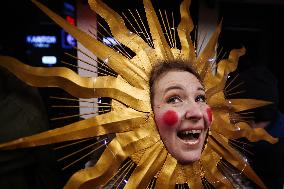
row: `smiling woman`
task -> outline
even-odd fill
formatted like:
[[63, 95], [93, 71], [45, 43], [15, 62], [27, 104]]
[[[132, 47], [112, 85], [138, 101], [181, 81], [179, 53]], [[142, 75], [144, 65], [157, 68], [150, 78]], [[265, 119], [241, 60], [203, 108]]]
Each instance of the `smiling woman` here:
[[189, 64], [181, 61], [175, 61], [171, 62], [163, 62], [155, 66], [152, 71], [150, 80], [151, 98], [152, 107], [154, 112], [155, 122], [164, 144], [171, 155], [181, 164], [188, 164], [200, 159], [201, 154], [212, 118], [212, 114], [209, 115], [210, 109], [206, 102], [205, 94], [205, 90], [202, 84], [199, 76]]
[[[194, 40], [190, 37], [196, 29], [191, 18], [189, 10], [190, 0], [185, 0], [180, 4], [179, 24], [174, 23], [168, 27], [164, 23], [173, 23], [167, 19], [170, 14], [163, 16], [157, 14], [151, 0], [143, 0], [145, 24], [147, 28], [143, 33], [149, 32], [149, 37], [145, 38], [140, 36], [141, 32], [137, 32], [128, 28], [126, 24], [128, 17], [124, 18], [101, 0], [88, 0], [90, 7], [107, 22], [113, 36], [122, 46], [121, 48], [131, 50], [133, 57], [109, 47], [102, 42], [71, 24], [38, 1], [33, 0], [34, 3], [67, 32], [97, 57], [98, 61], [87, 63], [93, 65], [102, 64], [110, 73], [104, 76], [83, 77], [65, 67], [43, 68], [29, 66], [12, 57], [6, 56], [0, 56], [0, 65], [30, 85], [38, 87], [57, 87], [63, 89], [75, 98], [111, 98], [110, 111], [52, 130], [0, 144], [0, 150], [32, 147], [70, 141], [72, 145], [80, 142], [102, 136], [102, 140], [81, 149], [91, 149], [87, 153], [67, 166], [74, 164], [104, 147], [104, 151], [94, 166], [79, 170], [73, 174], [64, 187], [66, 189], [111, 188], [156, 188], [160, 189], [185, 188], [234, 188], [233, 184], [225, 175], [245, 175], [263, 189], [267, 188], [252, 169], [246, 160], [228, 141], [244, 137], [251, 141], [265, 140], [271, 143], [278, 142], [263, 129], [254, 129], [240, 119], [237, 123], [232, 117], [238, 112], [255, 108], [269, 103], [252, 99], [226, 99], [224, 92], [227, 75], [236, 70], [239, 58], [245, 53], [245, 49], [233, 49], [225, 59], [218, 60], [215, 74], [211, 72], [212, 62], [216, 56], [216, 47], [221, 29], [221, 25], [217, 26], [203, 50], [199, 52]], [[235, 168], [237, 172], [231, 173], [228, 164]], [[77, 152], [73, 152], [63, 158], [69, 158]], [[114, 135], [113, 140], [108, 140], [108, 135]], [[214, 115], [213, 121], [211, 111], [210, 106]], [[61, 148], [68, 146], [64, 144]]]

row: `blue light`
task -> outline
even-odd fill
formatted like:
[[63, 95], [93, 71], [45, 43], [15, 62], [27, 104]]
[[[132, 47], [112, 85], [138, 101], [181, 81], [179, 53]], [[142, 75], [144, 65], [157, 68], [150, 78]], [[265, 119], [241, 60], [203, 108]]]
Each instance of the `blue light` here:
[[76, 46], [76, 39], [74, 37], [63, 30], [61, 30], [61, 44], [62, 48], [69, 49], [75, 46]]
[[66, 2], [64, 2], [64, 8], [67, 10], [71, 11], [75, 11], [75, 7], [72, 5]]

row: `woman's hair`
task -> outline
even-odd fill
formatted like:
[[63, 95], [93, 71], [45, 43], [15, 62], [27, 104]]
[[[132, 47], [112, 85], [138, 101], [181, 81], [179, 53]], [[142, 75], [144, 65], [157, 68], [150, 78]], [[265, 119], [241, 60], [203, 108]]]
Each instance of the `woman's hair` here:
[[156, 81], [163, 75], [169, 72], [170, 71], [183, 71], [188, 72], [194, 75], [200, 81], [201, 81], [200, 76], [191, 65], [190, 63], [180, 60], [176, 60], [172, 61], [164, 61], [156, 64], [152, 69], [149, 82], [150, 92], [150, 97], [151, 103], [153, 106], [152, 99], [153, 101], [154, 91], [153, 93], [154, 85], [155, 81]]

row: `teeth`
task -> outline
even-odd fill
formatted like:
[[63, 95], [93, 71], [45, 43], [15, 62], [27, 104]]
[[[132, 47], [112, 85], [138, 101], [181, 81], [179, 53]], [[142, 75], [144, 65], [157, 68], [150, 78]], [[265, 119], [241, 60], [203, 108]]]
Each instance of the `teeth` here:
[[189, 141], [197, 141], [202, 131], [202, 129], [192, 129], [194, 130], [182, 131], [178, 132], [177, 135], [179, 138], [183, 140], [188, 142]]
[[189, 131], [183, 131], [182, 134], [187, 134], [185, 135], [192, 134], [198, 134], [196, 133], [200, 134], [201, 132], [201, 130], [191, 130]]
[[201, 133], [201, 130], [192, 130], [193, 135], [194, 134], [199, 133]]
[[193, 130], [181, 131], [177, 133], [177, 136], [181, 139], [188, 142], [189, 141], [197, 141], [201, 134], [202, 130], [203, 129], [197, 129]]

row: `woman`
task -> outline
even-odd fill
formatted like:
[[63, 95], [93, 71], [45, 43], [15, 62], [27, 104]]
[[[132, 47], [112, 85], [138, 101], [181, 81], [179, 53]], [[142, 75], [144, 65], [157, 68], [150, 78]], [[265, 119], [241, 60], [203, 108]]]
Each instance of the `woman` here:
[[190, 65], [182, 61], [174, 61], [172, 62], [163, 62], [155, 66], [152, 71], [150, 81], [151, 103], [155, 118], [156, 125], [159, 131], [161, 138], [170, 154], [181, 164], [187, 164], [199, 160], [205, 142], [209, 127], [212, 121], [212, 115], [210, 107], [207, 105], [205, 95], [205, 90], [198, 75]]

